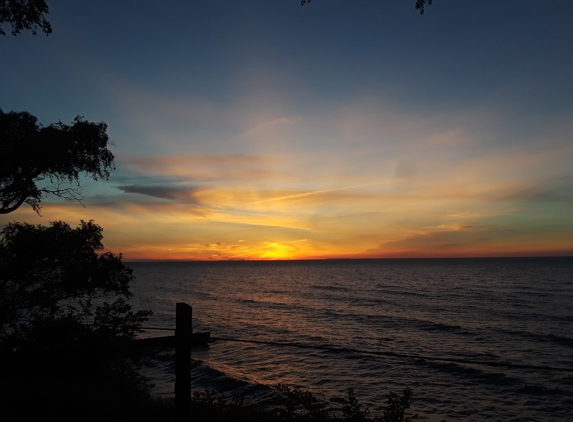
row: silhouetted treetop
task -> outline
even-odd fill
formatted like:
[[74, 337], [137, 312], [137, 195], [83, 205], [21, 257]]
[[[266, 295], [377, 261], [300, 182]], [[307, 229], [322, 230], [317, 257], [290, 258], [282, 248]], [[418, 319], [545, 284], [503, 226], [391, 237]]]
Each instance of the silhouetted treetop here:
[[30, 29], [35, 36], [37, 34], [36, 29], [40, 29], [47, 35], [51, 33], [52, 29], [50, 24], [46, 19], [44, 15], [49, 13], [49, 8], [45, 0], [0, 0], [0, 35], [7, 35], [2, 27], [4, 23], [10, 24], [12, 28], [11, 32], [13, 36], [18, 34], [23, 30]]
[[[36, 117], [27, 112], [14, 112], [4, 113], [0, 108], [0, 214], [6, 214], [15, 210], [26, 201], [39, 214], [42, 197], [46, 194], [51, 194], [71, 200], [82, 200], [79, 177], [81, 173], [86, 173], [95, 180], [108, 178], [113, 166], [114, 155], [108, 150], [107, 125], [102, 122], [96, 123], [88, 122], [80, 116], [76, 117], [70, 126], [59, 122], [43, 127], [38, 123]], [[66, 183], [72, 184], [72, 187], [61, 187]]]
[[[430, 5], [432, 4], [432, 0], [416, 0], [415, 6], [416, 10], [420, 10], [420, 14], [423, 14], [425, 5]], [[301, 5], [304, 6], [304, 4], [309, 3], [313, 0], [301, 0]]]
[[415, 8], [418, 10], [420, 10], [420, 14], [423, 14], [424, 12], [424, 8], [426, 4], [429, 5], [433, 4], [432, 3], [432, 0], [416, 0]]
[[[116, 256], [110, 252], [101, 253], [104, 247], [102, 243], [102, 228], [91, 221], [83, 221], [75, 228], [61, 221], [55, 221], [48, 226], [23, 223], [9, 223], [0, 232], [0, 340], [7, 334], [24, 334], [23, 330], [31, 325], [64, 318], [114, 328], [115, 334], [132, 338], [141, 322], [151, 312], [145, 311], [132, 312], [127, 300], [131, 297], [129, 286], [133, 278], [132, 270], [123, 265], [121, 254]], [[101, 302], [108, 297], [114, 302]]]

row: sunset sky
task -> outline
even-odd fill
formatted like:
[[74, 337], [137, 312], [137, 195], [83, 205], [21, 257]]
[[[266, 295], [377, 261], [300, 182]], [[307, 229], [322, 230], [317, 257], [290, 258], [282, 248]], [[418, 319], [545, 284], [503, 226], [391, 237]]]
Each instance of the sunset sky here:
[[0, 226], [14, 220], [42, 224], [62, 219], [74, 226], [83, 218], [102, 225], [107, 250], [124, 253], [124, 259], [271, 259], [573, 255], [573, 1], [435, 0], [422, 16], [414, 8], [415, 0], [315, 0], [301, 8], [300, 0], [120, 1], [48, 1], [53, 34], [0, 36], [0, 109], [29, 112], [45, 125], [58, 121], [70, 124], [76, 115], [107, 124], [116, 168], [108, 181], [84, 181], [85, 206], [47, 196], [40, 217], [27, 205], [0, 218]]

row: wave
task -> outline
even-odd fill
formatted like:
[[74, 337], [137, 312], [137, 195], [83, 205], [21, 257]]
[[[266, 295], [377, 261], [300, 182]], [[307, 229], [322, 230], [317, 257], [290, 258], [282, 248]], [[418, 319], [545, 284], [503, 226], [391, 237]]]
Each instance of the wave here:
[[229, 374], [220, 368], [216, 368], [203, 361], [192, 359], [191, 372], [193, 389], [198, 390], [213, 390], [218, 393], [228, 397], [235, 395], [247, 397], [253, 404], [262, 403], [267, 404], [279, 400], [280, 396], [275, 389], [270, 386], [258, 383], [252, 380], [247, 379]]
[[317, 285], [312, 285], [314, 286], [310, 286], [310, 288], [319, 290], [334, 291], [350, 292], [352, 290], [348, 288], [340, 286]]
[[458, 325], [441, 323], [437, 322], [427, 321], [421, 320], [417, 320], [418, 322], [417, 324], [420, 329], [427, 332], [448, 332], [456, 334], [468, 336], [475, 336], [475, 333], [464, 328]]
[[513, 386], [522, 385], [524, 381], [519, 378], [510, 376], [501, 372], [491, 372], [484, 369], [480, 369], [475, 367], [448, 362], [427, 361], [423, 359], [419, 359], [416, 363], [442, 372], [459, 376], [471, 381], [502, 386]]
[[534, 340], [541, 343], [548, 342], [556, 344], [570, 348], [573, 348], [573, 338], [559, 335], [549, 334], [539, 334], [526, 331], [518, 330], [500, 330], [507, 334], [521, 337], [530, 340]]

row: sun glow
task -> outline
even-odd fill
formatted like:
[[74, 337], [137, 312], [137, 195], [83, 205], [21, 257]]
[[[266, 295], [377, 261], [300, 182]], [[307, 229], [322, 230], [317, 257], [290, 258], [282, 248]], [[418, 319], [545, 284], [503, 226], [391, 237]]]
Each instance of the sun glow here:
[[293, 259], [304, 259], [305, 255], [301, 247], [295, 245], [295, 243], [307, 241], [304, 238], [303, 240], [284, 242], [264, 242], [261, 248], [251, 251], [250, 259], [274, 260]]
[[266, 260], [272, 260], [293, 259], [294, 253], [292, 253], [297, 251], [292, 247], [283, 243], [275, 242], [265, 242], [265, 249], [262, 250], [255, 254], [261, 259]]

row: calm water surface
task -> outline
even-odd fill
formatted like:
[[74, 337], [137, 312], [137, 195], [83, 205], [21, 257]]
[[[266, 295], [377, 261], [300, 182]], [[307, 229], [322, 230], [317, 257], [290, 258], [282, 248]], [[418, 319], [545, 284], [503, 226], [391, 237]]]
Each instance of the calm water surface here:
[[[195, 331], [211, 331], [212, 336], [294, 343], [437, 357], [573, 368], [573, 258], [540, 258], [535, 259], [474, 259], [374, 260], [276, 262], [228, 262], [216, 263], [182, 262], [129, 263], [137, 277], [133, 286], [135, 306], [154, 310], [155, 314], [147, 325], [174, 327], [175, 302], [185, 302], [193, 306]], [[467, 421], [497, 420], [512, 421], [573, 421], [573, 372], [522, 369], [442, 362], [427, 359], [378, 357], [348, 352], [334, 352], [222, 341], [217, 341], [208, 348], [193, 350], [193, 388], [217, 388], [224, 391], [239, 390], [262, 402], [275, 396], [272, 387], [280, 382], [309, 389], [328, 398], [353, 386], [357, 396], [374, 411], [380, 407], [389, 391], [400, 392], [406, 385], [412, 388], [415, 398], [413, 409], [427, 420]], [[159, 363], [147, 372], [156, 384], [154, 394], [172, 395], [173, 390], [173, 363]], [[147, 337], [166, 333], [148, 331]]]

